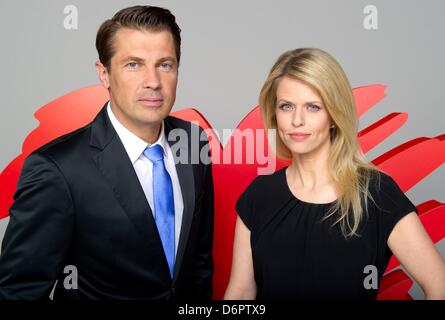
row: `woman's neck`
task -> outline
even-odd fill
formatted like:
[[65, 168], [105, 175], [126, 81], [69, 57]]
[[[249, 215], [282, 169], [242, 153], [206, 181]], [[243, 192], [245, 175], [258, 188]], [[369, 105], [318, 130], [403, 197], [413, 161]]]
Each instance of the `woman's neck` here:
[[328, 161], [329, 150], [323, 152], [308, 154], [294, 154], [291, 163], [286, 172], [287, 182], [292, 193], [301, 200], [309, 202], [320, 203], [330, 202], [336, 200], [337, 197], [333, 183], [329, 172]]

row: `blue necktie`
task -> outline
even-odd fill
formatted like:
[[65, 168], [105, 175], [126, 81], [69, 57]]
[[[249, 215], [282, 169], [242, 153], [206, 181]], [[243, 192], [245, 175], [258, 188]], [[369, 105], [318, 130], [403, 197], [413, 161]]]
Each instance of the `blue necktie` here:
[[172, 182], [170, 176], [165, 167], [163, 159], [163, 149], [159, 144], [146, 148], [143, 153], [153, 164], [152, 174], [153, 180], [153, 192], [154, 206], [155, 220], [169, 268], [171, 277], [173, 277], [175, 254], [175, 229], [174, 206], [174, 200]]

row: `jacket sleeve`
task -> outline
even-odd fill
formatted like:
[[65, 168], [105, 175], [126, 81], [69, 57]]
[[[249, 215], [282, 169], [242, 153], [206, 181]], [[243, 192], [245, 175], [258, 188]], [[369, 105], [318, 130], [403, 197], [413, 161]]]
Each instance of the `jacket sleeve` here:
[[205, 165], [204, 172], [204, 190], [202, 202], [202, 216], [199, 227], [198, 248], [195, 260], [195, 289], [199, 299], [204, 299], [209, 300], [212, 298], [213, 288], [212, 284], [214, 267], [212, 251], [213, 247], [214, 221], [214, 192], [212, 172], [212, 163]]
[[10, 209], [10, 220], [3, 240], [0, 261], [0, 299], [47, 299], [56, 281], [63, 271], [64, 263], [70, 245], [73, 232], [74, 210], [68, 186], [64, 177], [54, 162], [46, 156], [38, 153], [33, 153], [25, 161], [14, 197], [14, 201]]

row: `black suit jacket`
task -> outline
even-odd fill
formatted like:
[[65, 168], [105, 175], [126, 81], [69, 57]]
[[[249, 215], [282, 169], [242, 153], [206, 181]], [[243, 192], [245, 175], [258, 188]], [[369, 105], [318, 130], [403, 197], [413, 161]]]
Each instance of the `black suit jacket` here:
[[[213, 266], [212, 257], [213, 231], [213, 186], [211, 165], [201, 162], [191, 163], [197, 152], [193, 145], [208, 149], [207, 141], [194, 141], [193, 131], [201, 133], [202, 129], [188, 122], [172, 117], [165, 119], [165, 132], [167, 138], [173, 129], [183, 129], [188, 139], [169, 140], [175, 159], [187, 159], [188, 163], [177, 163], [176, 167], [184, 203], [183, 217], [173, 279], [171, 279], [163, 248], [151, 210], [130, 160], [119, 137], [113, 127], [104, 107], [92, 123], [74, 132], [59, 138], [37, 150], [28, 157], [24, 164], [10, 212], [10, 220], [3, 242], [0, 260], [0, 299], [39, 299], [48, 297], [57, 279], [53, 299], [200, 299], [211, 298]], [[74, 266], [77, 270], [77, 290], [73, 286], [76, 274], [65, 266]]]

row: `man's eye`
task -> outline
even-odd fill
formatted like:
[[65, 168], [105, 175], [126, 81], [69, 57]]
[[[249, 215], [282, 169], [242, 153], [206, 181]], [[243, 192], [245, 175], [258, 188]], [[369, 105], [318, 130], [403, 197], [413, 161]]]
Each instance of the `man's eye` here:
[[279, 107], [279, 109], [286, 111], [293, 109], [291, 108], [293, 107], [289, 104], [285, 103], [284, 104], [280, 104]]
[[133, 70], [137, 68], [138, 67], [138, 63], [132, 62], [128, 63], [127, 66], [128, 68]]
[[319, 106], [315, 105], [311, 105], [307, 106], [307, 109], [310, 111], [319, 111], [321, 108]]
[[160, 66], [161, 69], [166, 70], [168, 71], [172, 69], [172, 65], [173, 64], [169, 63], [163, 62], [165, 63], [161, 63]]

